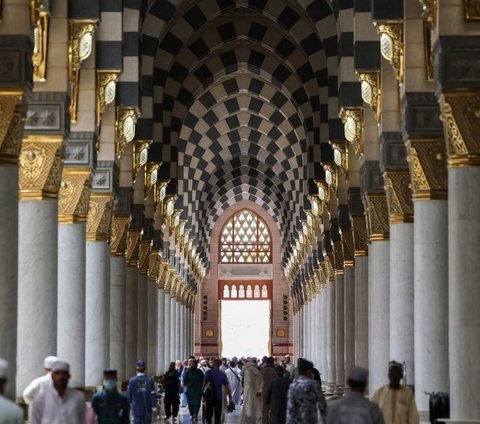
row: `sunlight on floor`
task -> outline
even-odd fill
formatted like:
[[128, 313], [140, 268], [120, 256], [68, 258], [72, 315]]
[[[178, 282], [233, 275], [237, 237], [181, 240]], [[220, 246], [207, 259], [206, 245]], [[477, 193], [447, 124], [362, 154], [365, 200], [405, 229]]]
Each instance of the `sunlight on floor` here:
[[234, 301], [226, 300], [222, 300], [221, 307], [222, 357], [232, 358], [233, 356], [242, 357], [252, 356], [261, 357], [269, 354], [270, 324], [270, 300], [240, 300]]

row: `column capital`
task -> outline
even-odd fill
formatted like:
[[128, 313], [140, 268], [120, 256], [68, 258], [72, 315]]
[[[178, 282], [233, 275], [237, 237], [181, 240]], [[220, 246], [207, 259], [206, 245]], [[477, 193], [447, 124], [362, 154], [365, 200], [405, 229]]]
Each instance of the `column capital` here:
[[19, 156], [21, 148], [21, 142], [23, 134], [23, 119], [26, 109], [26, 100], [24, 95], [20, 93], [0, 92], [0, 164], [13, 165], [17, 165], [19, 161]]
[[385, 185], [385, 189], [389, 214], [389, 223], [396, 223], [413, 222], [413, 205], [410, 178], [410, 173], [408, 169], [400, 169], [396, 170], [389, 170], [384, 173]]
[[152, 241], [148, 239], [144, 239], [146, 240], [141, 240], [139, 246], [139, 259], [138, 266], [140, 275], [148, 275], [149, 265], [149, 258], [152, 246]]
[[365, 195], [365, 205], [366, 213], [367, 231], [370, 242], [380, 240], [389, 240], [389, 217], [387, 201], [385, 193], [376, 193], [374, 194], [369, 194]]
[[160, 250], [156, 249], [157, 248], [152, 248], [150, 251], [148, 259], [148, 280], [151, 282], [157, 282], [159, 270], [160, 263], [161, 259], [160, 254]]
[[126, 248], [127, 240], [127, 233], [126, 231], [131, 219], [130, 215], [116, 215], [116, 214], [112, 216], [111, 225], [110, 250], [111, 254], [115, 256], [124, 256]]
[[67, 224], [86, 223], [89, 206], [91, 174], [91, 168], [64, 167], [62, 175], [62, 180], [60, 185], [58, 211], [58, 219], [59, 223]]
[[93, 191], [90, 196], [87, 220], [86, 237], [87, 241], [104, 241], [108, 240], [110, 231], [111, 210], [112, 202], [112, 194], [109, 192], [99, 192]]
[[61, 178], [63, 165], [62, 161], [63, 143], [63, 135], [27, 135], [23, 140], [20, 155], [19, 180], [19, 190], [20, 200], [41, 200], [49, 198], [57, 198], [60, 187]]
[[354, 256], [357, 257], [363, 256], [367, 256], [368, 252], [368, 239], [367, 224], [365, 215], [360, 215], [358, 216], [353, 216], [352, 219], [353, 227], [354, 249]]
[[140, 240], [143, 233], [143, 229], [139, 228], [129, 228], [127, 232], [127, 243], [125, 255], [127, 265], [137, 267], [139, 263], [139, 250]]

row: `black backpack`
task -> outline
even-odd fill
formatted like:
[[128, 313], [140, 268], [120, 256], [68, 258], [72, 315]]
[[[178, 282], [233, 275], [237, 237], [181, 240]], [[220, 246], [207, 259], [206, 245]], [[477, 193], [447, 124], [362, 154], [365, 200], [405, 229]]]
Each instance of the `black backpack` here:
[[210, 369], [206, 374], [206, 381], [203, 387], [202, 394], [203, 398], [205, 402], [210, 403], [216, 401], [217, 396], [215, 383], [212, 376], [211, 371]]

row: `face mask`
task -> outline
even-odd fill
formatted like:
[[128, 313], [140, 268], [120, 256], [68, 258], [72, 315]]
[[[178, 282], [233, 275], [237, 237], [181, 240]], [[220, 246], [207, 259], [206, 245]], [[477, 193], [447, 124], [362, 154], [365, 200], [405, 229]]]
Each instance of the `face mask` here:
[[116, 387], [117, 381], [115, 380], [105, 380], [103, 383], [105, 390], [110, 391], [114, 390]]

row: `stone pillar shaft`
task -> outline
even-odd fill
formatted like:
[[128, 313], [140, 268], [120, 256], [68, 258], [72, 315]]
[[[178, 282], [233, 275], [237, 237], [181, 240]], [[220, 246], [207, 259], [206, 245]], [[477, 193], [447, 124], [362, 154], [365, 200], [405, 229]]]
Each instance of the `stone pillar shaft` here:
[[162, 373], [166, 370], [165, 366], [167, 358], [165, 356], [165, 347], [166, 343], [165, 336], [165, 294], [164, 289], [157, 289], [157, 312], [156, 316], [157, 320], [157, 328], [156, 326], [157, 334], [157, 375], [164, 374]]
[[[142, 359], [146, 361], [147, 357], [148, 347], [147, 345], [148, 341], [147, 335], [148, 331], [147, 322], [149, 318], [148, 313], [148, 279], [146, 275], [140, 275], [137, 270], [137, 282], [138, 280], [137, 289], [137, 358]], [[147, 364], [147, 370], [154, 364]]]
[[335, 278], [335, 344], [336, 348], [335, 352], [336, 384], [338, 386], [345, 386], [345, 356], [344, 343], [345, 339], [344, 328], [344, 291], [345, 289], [344, 274], [337, 274]]
[[137, 359], [137, 301], [138, 275], [136, 267], [126, 266], [126, 291], [125, 314], [126, 327], [125, 328], [125, 345], [126, 377], [134, 375], [135, 369], [135, 364]]
[[327, 355], [328, 379], [330, 384], [336, 384], [336, 362], [335, 358], [336, 350], [336, 342], [335, 323], [336, 311], [335, 307], [336, 285], [334, 282], [330, 281], [327, 285], [326, 294], [327, 292], [327, 344], [328, 348]]
[[344, 334], [345, 364], [344, 368], [346, 372], [355, 366], [355, 287], [355, 268], [350, 266], [345, 267], [344, 284]]
[[355, 365], [368, 368], [368, 362], [369, 354], [368, 350], [369, 336], [368, 330], [369, 326], [368, 318], [369, 314], [368, 275], [368, 256], [357, 256], [355, 259]]
[[[147, 328], [147, 363], [150, 376], [151, 375], [160, 375], [158, 372], [158, 351], [157, 344], [162, 344], [163, 338], [159, 337], [157, 326], [158, 326], [158, 312], [159, 290], [156, 283], [148, 281], [147, 312], [147, 320], [146, 324]], [[162, 322], [162, 331], [163, 329], [163, 320]]]

